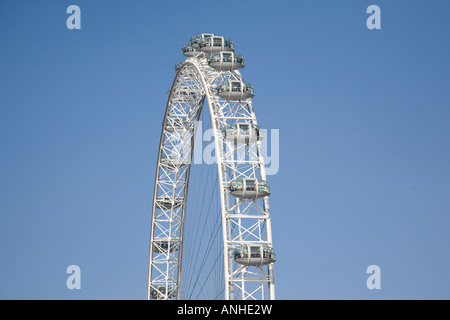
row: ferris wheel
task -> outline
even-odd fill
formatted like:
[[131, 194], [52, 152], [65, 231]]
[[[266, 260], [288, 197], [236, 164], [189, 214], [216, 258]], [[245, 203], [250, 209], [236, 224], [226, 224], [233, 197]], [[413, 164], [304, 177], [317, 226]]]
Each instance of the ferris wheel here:
[[[239, 70], [245, 66], [245, 59], [235, 51], [233, 40], [212, 34], [200, 34], [192, 37], [188, 43], [182, 47], [182, 53], [187, 59], [175, 64], [176, 75], [170, 90], [162, 127], [157, 163], [153, 200], [147, 294], [147, 298], [160, 300], [175, 299], [275, 299], [274, 269], [275, 255], [273, 248], [269, 203], [270, 189], [266, 176], [261, 142], [263, 130], [258, 126], [252, 102], [254, 88], [250, 83], [244, 82]], [[205, 123], [209, 125], [213, 141], [211, 144], [215, 158], [212, 164], [193, 164], [192, 159]], [[214, 290], [208, 290], [208, 296], [203, 293], [206, 287], [201, 280], [210, 281], [213, 273], [220, 274], [219, 280], [215, 280]], [[205, 267], [209, 258], [216, 269], [212, 271]], [[192, 248], [204, 251], [204, 258], [194, 252]], [[202, 112], [203, 103], [208, 103], [208, 108]], [[210, 221], [201, 227], [201, 219]], [[211, 197], [204, 195], [209, 191], [213, 192]], [[205, 212], [202, 219], [200, 211]], [[199, 187], [194, 186], [194, 179]]]

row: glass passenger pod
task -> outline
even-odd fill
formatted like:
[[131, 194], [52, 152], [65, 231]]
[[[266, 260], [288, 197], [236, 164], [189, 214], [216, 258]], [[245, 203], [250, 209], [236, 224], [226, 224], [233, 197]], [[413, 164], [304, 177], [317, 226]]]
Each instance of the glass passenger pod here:
[[237, 80], [232, 80], [230, 79], [219, 83], [216, 88], [216, 91], [219, 97], [224, 99], [231, 100], [243, 100], [254, 97], [254, 87], [250, 83]]
[[189, 57], [194, 57], [196, 54], [197, 53], [196, 49], [193, 48], [191, 44], [187, 44], [182, 47], [182, 52], [184, 56]]
[[260, 179], [250, 178], [240, 179], [236, 179], [232, 180], [229, 184], [229, 190], [232, 195], [238, 198], [243, 199], [257, 199], [262, 198], [271, 194], [269, 185], [267, 181]]
[[223, 135], [226, 140], [235, 142], [236, 143], [253, 143], [263, 139], [262, 131], [259, 126], [251, 123], [233, 123], [226, 126], [222, 131]]
[[213, 68], [219, 71], [224, 70], [228, 71], [235, 70], [245, 67], [245, 61], [243, 57], [239, 54], [232, 52], [226, 52], [220, 51], [222, 52], [215, 52], [210, 54], [207, 59], [208, 65]]
[[178, 73], [185, 61], [180, 61], [176, 63], [174, 67], [175, 72]]
[[193, 49], [200, 49], [200, 43], [202, 40], [207, 41], [213, 37], [214, 37], [214, 34], [208, 34], [204, 33], [206, 34], [199, 34], [192, 36], [189, 43]]
[[172, 169], [184, 167], [186, 165], [186, 161], [181, 157], [177, 154], [169, 155], [162, 154], [164, 155], [161, 155], [161, 159], [160, 161], [162, 166], [166, 168]]
[[175, 197], [163, 195], [163, 196], [158, 197], [156, 201], [157, 205], [160, 209], [163, 209], [168, 210], [177, 208], [181, 206], [183, 202], [183, 199], [180, 197]]
[[166, 131], [171, 132], [188, 130], [189, 128], [189, 122], [186, 120], [185, 120], [178, 118], [168, 118], [167, 121], [165, 128]]
[[167, 238], [163, 239], [160, 239], [156, 240], [155, 238], [154, 242], [153, 251], [159, 253], [165, 253], [177, 251], [179, 246], [179, 241], [178, 241], [174, 239], [170, 240]]
[[[172, 97], [173, 99], [180, 100], [193, 100], [197, 97], [198, 91], [184, 87], [177, 87], [174, 91]], [[168, 94], [170, 97], [171, 90], [172, 89], [169, 89]]]
[[176, 290], [174, 286], [170, 285], [166, 287], [166, 285], [151, 285], [150, 291], [150, 295], [151, 299], [156, 299], [160, 300], [169, 299], [173, 299], [176, 295]]
[[235, 47], [234, 48], [234, 43], [231, 39], [219, 36], [210, 36], [212, 37], [207, 37], [200, 40], [199, 45], [200, 50], [206, 53], [210, 53], [222, 51], [234, 51]]
[[232, 257], [235, 262], [242, 265], [247, 266], [261, 266], [269, 264], [275, 262], [275, 254], [273, 249], [271, 246], [263, 244], [242, 244], [242, 245], [232, 248]]

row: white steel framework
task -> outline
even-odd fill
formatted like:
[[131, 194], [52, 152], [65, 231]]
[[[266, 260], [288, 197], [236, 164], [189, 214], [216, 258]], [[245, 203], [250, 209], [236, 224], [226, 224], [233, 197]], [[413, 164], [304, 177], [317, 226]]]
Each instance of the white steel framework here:
[[[269, 207], [269, 192], [258, 193], [258, 183], [266, 182], [266, 176], [261, 143], [262, 135], [258, 134], [257, 138], [237, 139], [235, 134], [231, 140], [225, 130], [237, 122], [237, 128], [246, 127], [258, 128], [251, 97], [241, 100], [229, 100], [218, 95], [218, 85], [234, 81], [243, 83], [242, 76], [234, 65], [228, 68], [211, 67], [209, 52], [202, 51], [191, 41], [192, 46], [187, 54], [188, 58], [176, 66], [176, 75], [170, 90], [162, 127], [156, 172], [152, 212], [148, 283], [148, 299], [178, 299], [182, 297], [180, 287], [183, 252], [184, 219], [186, 214], [186, 202], [189, 183], [193, 146], [198, 122], [204, 101], [208, 104], [214, 138], [220, 200], [223, 247], [224, 299], [275, 299], [272, 241], [271, 221]], [[240, 181], [246, 189], [241, 195], [249, 195], [253, 189], [249, 186], [252, 182], [256, 182], [256, 196], [232, 196], [230, 185]]]

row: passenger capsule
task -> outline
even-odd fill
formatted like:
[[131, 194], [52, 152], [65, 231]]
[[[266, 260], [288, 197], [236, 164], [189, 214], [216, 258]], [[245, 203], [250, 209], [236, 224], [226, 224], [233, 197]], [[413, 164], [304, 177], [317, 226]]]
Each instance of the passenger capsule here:
[[200, 42], [203, 41], [207, 41], [213, 37], [215, 36], [212, 34], [198, 34], [193, 36], [192, 36], [189, 43], [193, 49], [200, 49]]
[[[177, 87], [173, 92], [172, 98], [178, 100], [193, 100], [197, 97], [198, 93], [198, 91], [190, 89], [184, 88], [186, 87], [180, 87], [182, 88]], [[170, 95], [171, 91], [169, 88], [168, 95]]]
[[263, 139], [262, 131], [259, 126], [251, 123], [233, 123], [226, 126], [222, 131], [223, 135], [226, 140], [235, 142], [236, 143], [252, 143]]
[[167, 155], [163, 154], [162, 156], [161, 154], [161, 158], [160, 162], [162, 167], [172, 169], [184, 167], [186, 165], [186, 161], [183, 158], [176, 154], [174, 155]]
[[176, 63], [174, 67], [175, 72], [178, 73], [180, 70], [185, 61], [180, 61]]
[[241, 179], [235, 179], [229, 182], [229, 190], [232, 195], [238, 198], [245, 199], [257, 199], [262, 198], [271, 194], [269, 185], [267, 181], [261, 179], [249, 178]]
[[229, 71], [239, 69], [245, 67], [245, 61], [243, 57], [239, 54], [232, 52], [226, 52], [220, 51], [222, 52], [215, 52], [210, 54], [207, 59], [208, 65], [213, 68], [219, 71], [224, 70]]
[[213, 36], [209, 37], [206, 37], [200, 40], [198, 46], [201, 51], [206, 53], [210, 53], [222, 51], [234, 51], [235, 47], [234, 48], [234, 43], [231, 39], [219, 36]]
[[189, 127], [189, 122], [185, 120], [178, 118], [168, 118], [167, 121], [165, 128], [165, 130], [170, 132], [181, 131], [187, 130]]
[[225, 81], [218, 83], [216, 90], [217, 95], [221, 98], [229, 100], [243, 100], [254, 97], [254, 86], [247, 82], [243, 82], [242, 80], [232, 80], [230, 79]]
[[172, 239], [170, 240], [167, 238], [164, 239], [154, 240], [154, 244], [153, 249], [154, 252], [162, 253], [173, 252], [178, 250], [179, 245], [179, 241]]
[[169, 196], [164, 195], [157, 198], [156, 203], [159, 208], [168, 210], [177, 208], [181, 206], [183, 202], [183, 199], [179, 197], [175, 197]]
[[232, 257], [235, 262], [242, 265], [247, 266], [261, 266], [269, 264], [275, 262], [275, 254], [273, 248], [270, 246], [262, 244], [243, 244], [233, 248], [232, 251]]
[[171, 299], [175, 297], [176, 295], [176, 290], [174, 286], [170, 285], [166, 286], [167, 285], [152, 285], [150, 289], [150, 296], [152, 299], [156, 299], [160, 300], [165, 299]]
[[194, 57], [198, 51], [191, 46], [193, 45], [187, 44], [182, 47], [182, 52], [184, 56], [189, 57]]

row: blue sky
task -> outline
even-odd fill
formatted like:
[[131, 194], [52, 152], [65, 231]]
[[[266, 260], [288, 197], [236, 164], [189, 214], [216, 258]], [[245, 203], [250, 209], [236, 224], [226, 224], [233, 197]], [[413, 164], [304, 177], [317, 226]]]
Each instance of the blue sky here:
[[[193, 34], [210, 32], [232, 38], [247, 63], [242, 76], [255, 86], [256, 96], [253, 100], [259, 124], [268, 129], [280, 129], [280, 171], [270, 177], [273, 238], [277, 256], [275, 267], [276, 294], [278, 299], [450, 299], [450, 89], [449, 1], [321, 0], [317, 1], [22, 1], [0, 0], [0, 299], [146, 299], [148, 248], [154, 175], [162, 119], [169, 88], [174, 76], [173, 65], [184, 58], [180, 50]], [[73, 264], [81, 266], [81, 290], [66, 289], [66, 267]], [[73, 3], [81, 7], [81, 30], [66, 29], [67, 7]], [[381, 290], [366, 289], [366, 268], [374, 264], [381, 268]], [[381, 30], [368, 30], [366, 8], [373, 3], [381, 8]]]

